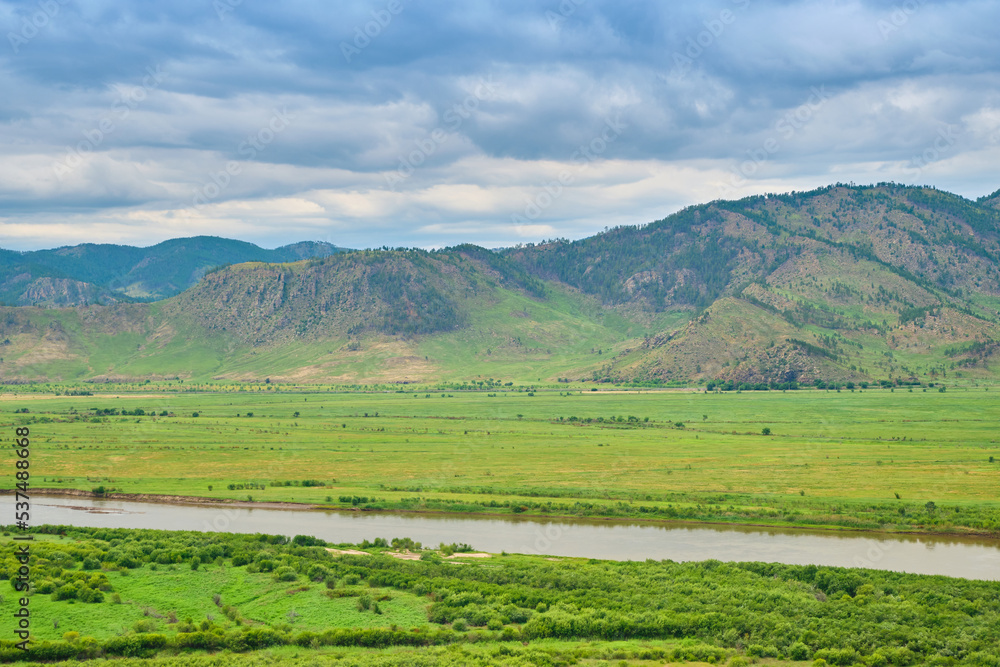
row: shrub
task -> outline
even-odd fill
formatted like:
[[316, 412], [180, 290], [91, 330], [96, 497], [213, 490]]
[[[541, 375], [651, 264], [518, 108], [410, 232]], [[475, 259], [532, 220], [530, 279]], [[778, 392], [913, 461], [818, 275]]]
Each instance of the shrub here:
[[152, 633], [156, 628], [155, 622], [149, 619], [141, 619], [132, 626], [136, 633]]
[[283, 566], [276, 569], [273, 575], [273, 579], [276, 581], [281, 581], [288, 582], [295, 581], [299, 578], [294, 568], [287, 566]]
[[876, 651], [870, 655], [865, 659], [866, 664], [872, 667], [883, 667], [888, 664], [888, 658], [880, 652]]
[[100, 603], [104, 601], [104, 595], [101, 591], [85, 587], [80, 590], [78, 596], [81, 601], [87, 603]]
[[74, 599], [78, 597], [78, 589], [76, 585], [72, 583], [69, 583], [55, 590], [51, 598], [56, 601]]
[[209, 632], [185, 632], [176, 634], [174, 642], [178, 648], [187, 648], [209, 650], [217, 649], [222, 647], [224, 643], [224, 638], [216, 634]]
[[799, 661], [806, 660], [811, 656], [811, 650], [807, 645], [801, 642], [794, 642], [788, 649], [787, 654], [791, 659]]
[[53, 593], [56, 589], [54, 582], [50, 579], [44, 579], [34, 587], [34, 592], [40, 594], [49, 594]]
[[148, 656], [166, 645], [167, 639], [163, 634], [131, 634], [109, 638], [104, 642], [102, 647], [106, 654], [119, 655], [127, 657], [133, 657]]
[[816, 651], [813, 657], [818, 660], [822, 658], [827, 664], [850, 666], [859, 660], [859, 656], [855, 650], [850, 648], [836, 649], [829, 648]]
[[773, 646], [766, 646], [758, 644], [752, 644], [747, 647], [746, 654], [750, 657], [777, 657], [778, 653], [777, 649]]

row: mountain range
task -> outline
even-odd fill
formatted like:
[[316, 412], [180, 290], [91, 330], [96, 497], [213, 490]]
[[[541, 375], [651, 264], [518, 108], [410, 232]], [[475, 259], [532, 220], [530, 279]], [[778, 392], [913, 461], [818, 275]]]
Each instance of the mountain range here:
[[0, 249], [0, 301], [6, 305], [55, 307], [156, 300], [175, 295], [197, 283], [208, 270], [224, 265], [253, 261], [266, 262], [287, 262], [329, 255], [343, 250], [325, 242], [302, 242], [270, 250], [245, 242], [206, 236], [172, 239], [146, 248], [109, 244], [84, 244], [48, 250], [21, 252]]
[[[36, 380], [133, 380], [174, 377], [197, 380], [376, 383], [423, 382], [495, 378], [522, 381], [584, 380], [668, 384], [906, 383], [995, 378], [1000, 336], [1000, 191], [975, 201], [932, 188], [885, 183], [872, 186], [836, 185], [809, 191], [700, 204], [645, 225], [620, 227], [577, 241], [560, 239], [492, 251], [467, 244], [436, 251], [409, 250], [345, 251], [326, 244], [302, 244], [266, 251], [249, 244], [206, 237], [169, 241], [147, 249], [93, 245], [0, 256], [0, 276], [9, 303], [32, 304], [0, 308], [0, 378], [9, 383]], [[69, 281], [48, 292], [21, 288], [42, 281]]]

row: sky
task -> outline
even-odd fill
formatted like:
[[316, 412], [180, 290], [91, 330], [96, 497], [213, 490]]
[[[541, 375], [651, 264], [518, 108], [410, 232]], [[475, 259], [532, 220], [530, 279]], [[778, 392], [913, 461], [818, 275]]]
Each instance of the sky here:
[[207, 234], [250, 241], [267, 248], [308, 239], [349, 247], [443, 247], [468, 242], [490, 247], [593, 235], [607, 227], [656, 221], [688, 205], [763, 193], [806, 190], [839, 182], [927, 184], [973, 199], [1000, 189], [1000, 1], [723, 0], [686, 2], [631, 0], [402, 0], [342, 1], [178, 0], [156, 3], [122, 0], [0, 1], [0, 248], [28, 250], [91, 242], [147, 246], [167, 239]]

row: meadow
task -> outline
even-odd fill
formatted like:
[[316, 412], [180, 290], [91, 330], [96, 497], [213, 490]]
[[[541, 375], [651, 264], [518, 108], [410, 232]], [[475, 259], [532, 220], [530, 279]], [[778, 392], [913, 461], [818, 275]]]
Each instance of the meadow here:
[[15, 424], [32, 429], [32, 487], [137, 494], [165, 494], [239, 500], [300, 502], [340, 508], [588, 516], [866, 529], [1000, 534], [1000, 504], [995, 493], [1000, 481], [1000, 394], [986, 387], [888, 389], [709, 392], [693, 389], [657, 390], [583, 386], [518, 386], [497, 382], [429, 387], [297, 387], [273, 384], [186, 384], [180, 381], [141, 385], [17, 387], [0, 397], [1, 440], [11, 442]]
[[[155, 664], [257, 664], [257, 660], [320, 657], [333, 664], [551, 665], [692, 662], [745, 666], [751, 661], [769, 663], [814, 660], [819, 665], [998, 665], [994, 630], [1000, 616], [995, 583], [855, 569], [751, 563], [622, 562], [500, 554], [472, 558], [459, 544], [426, 548], [405, 538], [354, 545], [330, 545], [316, 538], [49, 526], [33, 529], [30, 602], [32, 639], [26, 652], [14, 647], [15, 618], [10, 614], [0, 616], [0, 661], [162, 657]], [[0, 541], [0, 578], [14, 581], [19, 565], [9, 527]], [[15, 594], [5, 584], [4, 600]]]

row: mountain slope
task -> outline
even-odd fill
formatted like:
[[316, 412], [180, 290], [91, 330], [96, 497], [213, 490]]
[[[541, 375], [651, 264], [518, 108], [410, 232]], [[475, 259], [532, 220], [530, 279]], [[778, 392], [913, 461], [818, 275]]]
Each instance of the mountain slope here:
[[270, 378], [293, 381], [424, 381], [473, 375], [529, 377], [545, 366], [575, 375], [592, 373], [601, 363], [600, 351], [648, 330], [619, 317], [602, 317], [594, 300], [557, 285], [549, 289], [500, 256], [470, 245], [444, 251], [357, 251], [289, 264], [242, 263], [209, 272], [196, 286], [173, 298], [149, 304], [123, 304], [65, 309], [0, 308], [0, 376], [7, 381], [171, 377], [206, 379]]
[[[567, 283], [601, 299], [605, 304], [644, 310], [685, 312], [694, 319], [684, 328], [647, 340], [609, 363], [595, 376], [619, 380], [732, 379], [738, 381], [812, 381], [820, 377], [853, 380], [890, 377], [938, 377], [961, 366], [967, 374], [984, 373], [996, 349], [1000, 296], [1000, 210], [932, 189], [882, 185], [875, 187], [834, 186], [810, 192], [698, 205], [647, 226], [619, 228], [587, 239], [511, 249], [503, 254], [535, 275]], [[966, 346], [975, 353], [955, 353], [953, 346]]]
[[60, 307], [119, 301], [160, 299], [177, 294], [195, 284], [209, 268], [250, 261], [285, 262], [330, 255], [342, 250], [327, 243], [305, 242], [268, 250], [249, 243], [207, 236], [167, 240], [146, 248], [107, 244], [88, 244], [22, 253], [0, 250], [0, 300], [12, 304]]
[[[618, 228], [577, 242], [559, 241], [493, 252], [469, 245], [438, 251], [359, 251], [282, 264], [251, 262], [209, 270], [195, 286], [162, 302], [56, 309], [0, 308], [0, 378], [10, 380], [172, 376], [227, 379], [268, 377], [300, 381], [376, 382], [482, 378], [537, 380], [561, 378], [651, 383], [728, 382], [736, 384], [934, 382], [952, 378], [997, 379], [1000, 348], [1000, 211], [988, 197], [976, 203], [935, 189], [884, 184], [870, 187], [834, 186], [804, 193], [715, 202], [692, 207], [649, 225]], [[52, 278], [33, 287], [42, 296], [88, 289]], [[316, 250], [302, 246], [283, 249], [294, 257]]]

